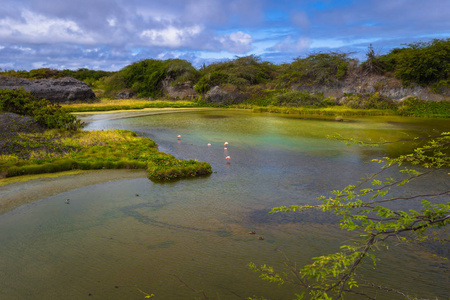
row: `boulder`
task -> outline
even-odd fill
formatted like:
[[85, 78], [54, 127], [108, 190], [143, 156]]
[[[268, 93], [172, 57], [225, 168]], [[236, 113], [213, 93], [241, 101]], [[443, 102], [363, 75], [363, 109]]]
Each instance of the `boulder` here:
[[221, 103], [219, 104], [230, 102], [232, 99], [230, 94], [221, 89], [220, 88], [219, 86], [215, 86], [208, 91], [205, 101], [207, 102], [214, 103]]
[[21, 78], [6, 76], [0, 76], [0, 89], [5, 89], [14, 90], [22, 88], [31, 93], [35, 97], [39, 99], [45, 98], [53, 103], [66, 103], [78, 100], [85, 101], [94, 99], [95, 95], [91, 88], [83, 82], [71, 77], [67, 77], [55, 79], [50, 79], [30, 80]]
[[130, 99], [134, 97], [136, 95], [131, 91], [124, 91], [120, 92], [116, 95], [114, 99]]
[[205, 102], [209, 103], [226, 104], [234, 104], [242, 102], [245, 98], [243, 94], [238, 91], [234, 86], [229, 85], [222, 88], [221, 89], [218, 85], [210, 89], [206, 95], [205, 100]]
[[428, 87], [423, 87], [416, 85], [411, 85], [407, 87], [404, 87], [399, 79], [377, 75], [361, 76], [354, 76], [345, 81], [339, 82], [331, 86], [319, 85], [318, 86], [302, 85], [292, 86], [293, 90], [303, 91], [311, 93], [321, 93], [326, 97], [340, 98], [347, 94], [362, 94], [378, 92], [380, 95], [388, 97], [394, 100], [400, 100], [408, 97], [415, 96], [419, 97], [420, 99], [433, 101], [450, 100], [450, 89], [446, 87], [442, 87], [439, 94], [435, 93]]
[[187, 82], [182, 84], [178, 84], [174, 86], [170, 85], [166, 85], [164, 88], [166, 93], [170, 98], [177, 99], [193, 99], [197, 97], [197, 94], [194, 89], [190, 82]]

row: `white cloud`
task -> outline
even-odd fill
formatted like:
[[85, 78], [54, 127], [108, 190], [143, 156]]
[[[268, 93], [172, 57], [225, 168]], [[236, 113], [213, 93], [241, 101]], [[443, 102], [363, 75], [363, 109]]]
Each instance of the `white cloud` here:
[[144, 40], [146, 44], [153, 46], [158, 46], [174, 48], [179, 47], [187, 46], [191, 40], [200, 34], [202, 30], [201, 26], [197, 25], [183, 28], [177, 28], [173, 26], [168, 27], [160, 30], [152, 29], [143, 31], [139, 36]]
[[251, 44], [253, 40], [252, 36], [248, 34], [241, 31], [237, 31], [239, 32], [234, 32], [217, 38], [220, 43], [221, 43], [223, 48], [228, 51], [234, 53], [243, 53], [247, 52], [251, 50]]
[[116, 26], [117, 20], [116, 18], [111, 18], [107, 19], [107, 22], [109, 26], [114, 27]]
[[22, 12], [22, 19], [18, 18], [12, 18], [8, 17], [0, 19], [0, 37], [4, 40], [9, 40], [39, 43], [72, 42], [81, 43], [90, 43], [94, 42], [94, 39], [88, 36], [75, 22], [58, 18], [49, 18], [26, 10]]
[[290, 35], [285, 40], [275, 45], [274, 47], [270, 48], [270, 50], [280, 51], [283, 52], [301, 52], [306, 50], [310, 47], [311, 43], [310, 39], [306, 37], [300, 38], [297, 40], [293, 39]]

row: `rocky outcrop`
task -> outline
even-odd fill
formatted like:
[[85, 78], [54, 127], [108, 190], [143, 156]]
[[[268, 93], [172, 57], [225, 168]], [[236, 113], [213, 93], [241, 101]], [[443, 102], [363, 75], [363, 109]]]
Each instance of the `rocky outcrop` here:
[[219, 86], [216, 86], [214, 87], [208, 91], [205, 101], [211, 103], [224, 103], [232, 101], [231, 95], [228, 93], [222, 90]]
[[401, 100], [410, 97], [418, 97], [423, 100], [437, 101], [444, 100], [450, 100], [450, 89], [446, 88], [442, 89], [439, 94], [433, 93], [429, 87], [422, 87], [417, 85], [413, 85], [409, 87], [403, 87], [400, 80], [383, 76], [371, 75], [373, 76], [356, 76], [350, 80], [336, 84], [332, 86], [304, 86], [300, 85], [291, 87], [293, 90], [306, 91], [312, 93], [323, 93], [325, 97], [341, 98], [346, 94], [360, 94], [373, 93], [377, 92], [381, 95], [394, 100]]
[[234, 86], [229, 85], [221, 89], [218, 85], [210, 89], [206, 95], [205, 100], [205, 102], [209, 103], [224, 104], [234, 104], [243, 102], [245, 99], [244, 95], [237, 90]]
[[23, 88], [35, 97], [39, 99], [45, 98], [53, 103], [66, 103], [78, 100], [85, 101], [94, 99], [96, 94], [83, 82], [71, 77], [67, 77], [55, 79], [29, 80], [21, 78], [5, 76], [0, 76], [0, 89], [18, 89]]
[[135, 93], [131, 91], [121, 91], [123, 92], [119, 92], [114, 98], [115, 99], [130, 99], [134, 97], [135, 95]]
[[169, 79], [171, 78], [166, 78], [162, 83], [163, 90], [165, 95], [172, 99], [187, 99], [191, 100], [196, 98], [198, 96], [191, 82], [188, 81], [183, 83], [173, 84], [173, 80]]

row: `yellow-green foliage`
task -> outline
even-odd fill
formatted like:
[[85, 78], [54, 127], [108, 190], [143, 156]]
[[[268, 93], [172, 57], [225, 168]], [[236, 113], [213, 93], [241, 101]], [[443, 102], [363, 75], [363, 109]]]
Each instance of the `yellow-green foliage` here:
[[240, 109], [250, 109], [256, 113], [276, 113], [289, 114], [304, 115], [327, 116], [382, 116], [395, 115], [395, 112], [392, 110], [380, 109], [355, 109], [339, 106], [333, 106], [322, 108], [294, 107], [266, 106], [238, 105], [233, 106]]
[[67, 112], [82, 112], [101, 111], [124, 110], [138, 109], [151, 108], [176, 108], [195, 107], [200, 106], [196, 103], [191, 101], [159, 101], [137, 100], [111, 100], [103, 99], [99, 102], [95, 103], [86, 103], [76, 104], [62, 105], [63, 109]]
[[404, 116], [427, 117], [437, 117], [450, 118], [450, 101], [427, 101], [421, 100], [416, 97], [410, 97], [399, 103], [398, 108], [398, 114]]
[[22, 134], [17, 142], [26, 145], [21, 152], [15, 155], [1, 155], [0, 171], [5, 172], [8, 177], [30, 174], [51, 173], [77, 169], [87, 170], [98, 169], [148, 169], [148, 177], [152, 180], [170, 180], [180, 178], [211, 174], [211, 166], [207, 163], [203, 163], [195, 161], [182, 161], [171, 155], [159, 152], [154, 141], [150, 139], [138, 137], [132, 131], [122, 130], [69, 132], [52, 130], [41, 134]]

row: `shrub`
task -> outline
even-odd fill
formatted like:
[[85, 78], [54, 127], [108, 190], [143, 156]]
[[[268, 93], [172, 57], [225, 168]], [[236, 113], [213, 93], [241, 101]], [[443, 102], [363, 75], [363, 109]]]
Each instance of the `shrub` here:
[[323, 101], [323, 96], [316, 94], [311, 94], [307, 92], [297, 91], [288, 91], [288, 92], [275, 95], [272, 99], [271, 105], [282, 106], [292, 106], [297, 107], [301, 106], [312, 107], [322, 107], [327, 105]]
[[450, 117], [450, 101], [429, 101], [421, 100], [416, 97], [410, 97], [398, 103], [398, 114], [405, 116], [428, 117]]
[[34, 99], [32, 95], [28, 92], [27, 92], [22, 88], [18, 90], [0, 90], [0, 110], [8, 112], [16, 113], [22, 115], [31, 115], [34, 107], [34, 102], [33, 104]]
[[279, 83], [283, 86], [289, 86], [293, 84], [325, 85], [331, 85], [337, 82], [344, 77], [349, 69], [350, 64], [353, 60], [349, 58], [349, 53], [328, 52], [330, 53], [320, 53], [312, 54], [305, 58], [297, 58], [290, 64], [283, 65], [283, 69], [279, 78]]
[[383, 96], [377, 92], [373, 94], [353, 94], [355, 95], [346, 94], [341, 103], [346, 106], [355, 109], [395, 109], [396, 106], [393, 100], [387, 97]]
[[57, 104], [53, 104], [49, 101], [45, 99], [37, 100], [28, 92], [27, 92], [22, 88], [18, 90], [0, 90], [0, 110], [34, 117], [38, 123], [48, 128], [55, 128], [71, 130], [79, 130], [82, 126], [81, 122], [74, 116], [65, 111]]
[[147, 169], [147, 175], [150, 180], [155, 181], [164, 181], [185, 178], [199, 176], [208, 175], [212, 173], [211, 165], [206, 162], [199, 162], [195, 160], [182, 161], [170, 156], [163, 157], [157, 158], [149, 162]]
[[250, 55], [251, 56], [239, 57], [231, 61], [215, 63], [203, 68], [200, 72], [201, 76], [195, 87], [197, 93], [204, 94], [215, 86], [223, 86], [228, 84], [232, 84], [241, 90], [248, 86], [260, 84], [268, 82], [274, 79], [277, 74], [278, 67], [268, 62], [262, 62], [258, 56]]
[[112, 76], [104, 80], [105, 95], [110, 96], [120, 91], [128, 89], [136, 93], [138, 97], [150, 97], [157, 98], [163, 96], [165, 86], [169, 84], [175, 85], [180, 83], [197, 81], [198, 76], [198, 72], [188, 61], [177, 59], [162, 60], [146, 59], [127, 66]]
[[399, 53], [398, 56], [398, 61], [395, 72], [395, 76], [401, 79], [406, 84], [411, 82], [415, 82], [421, 85], [427, 85], [442, 80], [448, 80], [450, 77], [450, 39], [442, 40], [435, 39], [431, 42], [425, 43], [418, 43], [410, 44], [408, 49]]

